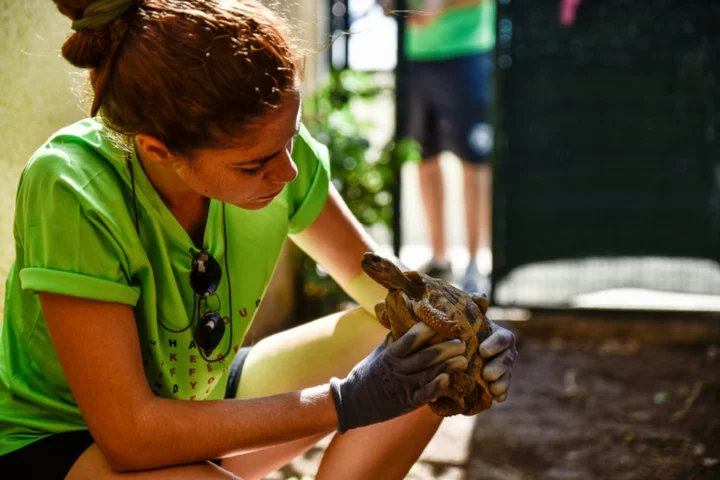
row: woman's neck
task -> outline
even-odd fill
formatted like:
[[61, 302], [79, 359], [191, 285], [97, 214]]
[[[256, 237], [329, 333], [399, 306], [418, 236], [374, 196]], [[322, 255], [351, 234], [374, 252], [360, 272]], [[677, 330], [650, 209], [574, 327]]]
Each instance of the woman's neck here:
[[205, 227], [209, 210], [210, 199], [199, 194], [187, 186], [172, 168], [150, 161], [145, 153], [140, 148], [136, 148], [137, 156], [143, 170], [165, 205], [192, 240], [196, 246], [202, 247]]

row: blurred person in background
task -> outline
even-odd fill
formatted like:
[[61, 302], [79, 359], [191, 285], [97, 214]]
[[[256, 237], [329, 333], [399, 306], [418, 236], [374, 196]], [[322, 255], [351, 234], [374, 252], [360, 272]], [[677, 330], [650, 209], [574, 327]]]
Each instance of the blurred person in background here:
[[[409, 0], [404, 52], [408, 61], [409, 135], [420, 144], [423, 160], [419, 167], [419, 181], [423, 206], [431, 239], [432, 259], [422, 268], [427, 274], [447, 280], [453, 279], [445, 228], [445, 195], [439, 155], [445, 151], [453, 152], [462, 162], [464, 183], [464, 208], [469, 260], [460, 283], [464, 290], [479, 293], [489, 293], [488, 277], [491, 260], [491, 224], [492, 198], [491, 157], [493, 137], [490, 114], [493, 85], [496, 9], [495, 0]], [[387, 14], [395, 14], [393, 0], [378, 0]], [[480, 272], [478, 259], [486, 270]]]
[[[317, 479], [403, 479], [443, 420], [425, 406], [449, 385], [448, 369], [465, 369], [464, 344], [456, 339], [426, 347], [434, 331], [420, 323], [395, 341], [370, 312], [387, 292], [361, 270], [362, 253], [378, 249], [331, 185], [327, 149], [312, 138], [301, 122], [300, 56], [282, 19], [258, 2], [223, 0], [54, 0], [60, 12], [71, 19], [73, 32], [62, 47], [62, 56], [76, 67], [89, 69], [94, 98], [89, 117], [60, 129], [40, 145], [25, 166], [18, 186], [14, 224], [15, 260], [8, 277], [0, 347], [0, 472], [18, 472], [18, 478], [124, 478], [129, 471], [133, 478], [264, 478], [330, 434], [335, 434], [320, 463]], [[323, 266], [361, 307], [337, 313], [263, 339], [251, 348], [241, 348], [287, 237]], [[489, 360], [483, 371], [496, 401], [505, 401], [516, 353], [513, 334], [492, 323], [493, 334], [480, 344], [480, 354]]]

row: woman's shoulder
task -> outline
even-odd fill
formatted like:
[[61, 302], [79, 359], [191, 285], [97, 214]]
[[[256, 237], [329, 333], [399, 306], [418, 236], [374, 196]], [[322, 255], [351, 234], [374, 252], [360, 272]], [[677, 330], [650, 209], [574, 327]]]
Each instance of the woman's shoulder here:
[[299, 131], [294, 144], [293, 155], [293, 159], [296, 161], [312, 161], [324, 164], [329, 162], [327, 147], [315, 139], [307, 128], [304, 123], [301, 123]]
[[63, 175], [77, 176], [82, 175], [94, 175], [103, 170], [115, 169], [115, 165], [122, 159], [124, 154], [122, 148], [116, 145], [108, 137], [105, 127], [95, 119], [87, 118], [64, 127], [53, 133], [30, 157], [25, 167], [26, 171], [40, 170], [45, 174], [59, 173]]
[[293, 188], [299, 188], [304, 189], [308, 182], [322, 172], [329, 180], [330, 164], [329, 153], [326, 145], [320, 142], [313, 136], [304, 123], [301, 123], [298, 134], [294, 141], [292, 157], [297, 166], [298, 172], [298, 176], [294, 182], [292, 182]]
[[109, 138], [104, 126], [94, 119], [88, 118], [64, 127], [52, 134], [30, 157], [25, 166], [21, 179], [21, 183], [39, 181], [61, 181], [73, 183], [77, 186], [84, 185], [103, 173], [109, 173], [113, 175], [118, 171], [118, 167], [123, 165], [125, 154], [121, 146], [117, 145]]
[[104, 197], [109, 200], [117, 197], [126, 182], [120, 173], [124, 164], [124, 155], [121, 148], [113, 144], [104, 132], [104, 127], [98, 122], [92, 119], [85, 119], [60, 129], [48, 138], [30, 157], [21, 175], [18, 187], [18, 201], [41, 198], [50, 200], [57, 195], [70, 195], [93, 203], [101, 202]]

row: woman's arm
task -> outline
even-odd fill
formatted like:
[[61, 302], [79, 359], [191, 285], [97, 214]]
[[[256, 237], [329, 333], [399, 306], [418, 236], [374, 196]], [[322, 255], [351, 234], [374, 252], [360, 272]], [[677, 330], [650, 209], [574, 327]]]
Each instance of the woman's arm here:
[[[293, 242], [319, 263], [342, 288], [360, 305], [374, 315], [374, 304], [387, 296], [387, 290], [375, 282], [362, 270], [361, 263], [363, 254], [369, 251], [378, 252], [378, 245], [355, 217], [332, 184], [331, 184], [326, 202], [317, 219], [307, 228], [299, 234], [291, 235]], [[392, 259], [403, 270], [408, 270], [396, 259]]]
[[427, 347], [426, 343], [436, 333], [420, 322], [396, 341], [389, 337], [343, 379], [331, 378], [331, 383], [294, 392], [251, 399], [235, 399], [212, 401], [191, 401], [158, 398], [152, 394], [143, 370], [135, 319], [131, 308], [125, 305], [43, 293], [40, 298], [51, 338], [71, 390], [96, 443], [114, 471], [145, 470], [174, 465], [193, 463], [254, 450], [320, 434], [330, 433], [340, 427], [342, 431], [388, 420], [418, 408], [439, 395], [448, 385], [447, 369], [466, 368], [467, 362], [463, 356], [465, 346], [460, 340], [451, 340]]
[[130, 306], [43, 293], [40, 299], [51, 337], [72, 392], [96, 442], [114, 469], [118, 471], [138, 470], [200, 461], [256, 449], [335, 430], [338, 422], [335, 406], [328, 385], [258, 399], [206, 401], [184, 401], [165, 399], [153, 395], [144, 374], [134, 314]]
[[[324, 207], [317, 219], [305, 231], [291, 237], [295, 243], [324, 267], [328, 272], [356, 302], [374, 315], [374, 304], [387, 296], [387, 291], [361, 270], [361, 258], [365, 251], [377, 251], [377, 245], [350, 211], [332, 184]], [[506, 399], [511, 377], [511, 371], [517, 356], [514, 333], [493, 323], [493, 334], [479, 344], [480, 354], [489, 361], [483, 371], [483, 376], [489, 383], [495, 400], [500, 402]], [[395, 258], [395, 263], [403, 270], [409, 270]]]

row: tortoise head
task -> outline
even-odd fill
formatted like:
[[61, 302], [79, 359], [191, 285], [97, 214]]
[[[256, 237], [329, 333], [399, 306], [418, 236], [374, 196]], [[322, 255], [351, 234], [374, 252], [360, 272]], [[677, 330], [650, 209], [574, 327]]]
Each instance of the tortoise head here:
[[403, 273], [394, 263], [389, 260], [371, 252], [366, 252], [363, 256], [361, 264], [364, 271], [375, 281], [389, 290], [400, 290], [414, 298], [420, 298], [425, 290], [425, 285], [421, 276], [413, 272]]

